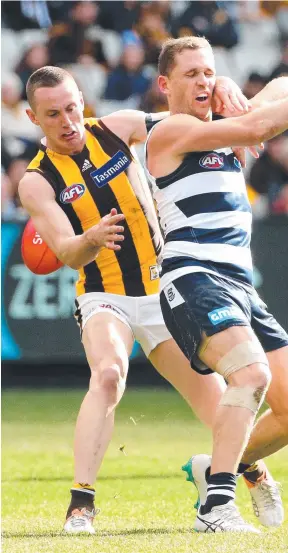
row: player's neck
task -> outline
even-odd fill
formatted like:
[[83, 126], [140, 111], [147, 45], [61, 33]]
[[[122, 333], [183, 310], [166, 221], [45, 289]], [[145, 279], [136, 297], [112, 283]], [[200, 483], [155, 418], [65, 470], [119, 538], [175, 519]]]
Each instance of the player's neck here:
[[183, 114], [192, 116], [201, 120], [204, 122], [208, 122], [212, 121], [212, 111], [210, 108], [206, 115], [200, 116], [199, 114], [191, 112], [192, 111], [186, 111], [183, 109], [178, 109], [176, 108], [174, 109], [169, 106], [170, 115], [174, 115]]

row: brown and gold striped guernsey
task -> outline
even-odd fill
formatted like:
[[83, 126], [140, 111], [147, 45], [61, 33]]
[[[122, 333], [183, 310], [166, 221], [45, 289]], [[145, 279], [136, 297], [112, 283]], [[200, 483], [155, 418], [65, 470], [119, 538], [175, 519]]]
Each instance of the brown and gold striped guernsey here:
[[69, 156], [54, 152], [42, 144], [37, 155], [28, 166], [27, 171], [39, 172], [51, 185], [55, 191], [56, 201], [68, 217], [73, 227], [75, 234], [79, 235], [94, 225], [114, 207], [125, 215], [124, 230], [125, 239], [121, 245], [121, 250], [116, 252], [103, 248], [95, 260], [79, 270], [79, 279], [76, 284], [76, 292], [77, 296], [87, 292], [102, 292], [133, 296], [140, 296], [159, 293], [159, 281], [156, 258], [160, 252], [162, 241], [161, 236], [147, 187], [141, 176], [141, 172], [130, 151], [124, 142], [107, 128], [101, 120], [90, 118], [85, 120], [86, 143], [81, 153]]

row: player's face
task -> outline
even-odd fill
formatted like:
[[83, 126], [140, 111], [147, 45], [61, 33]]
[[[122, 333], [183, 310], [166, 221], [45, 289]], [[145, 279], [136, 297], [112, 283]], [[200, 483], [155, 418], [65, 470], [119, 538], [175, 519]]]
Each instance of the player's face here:
[[173, 113], [184, 113], [193, 115], [203, 120], [209, 120], [211, 117], [211, 105], [213, 92], [215, 85], [216, 77], [214, 59], [212, 48], [208, 47], [195, 50], [187, 49], [176, 55], [174, 67], [170, 73], [169, 77], [159, 76], [159, 85], [162, 91], [167, 95], [170, 111]]
[[82, 151], [85, 141], [85, 130], [83, 116], [83, 101], [82, 94], [79, 90], [75, 82], [71, 79], [67, 78], [63, 82], [53, 88], [47, 87], [36, 89], [34, 95], [34, 110], [28, 109], [27, 113], [32, 122], [40, 126], [47, 139], [47, 146], [57, 152], [64, 154], [72, 154]]

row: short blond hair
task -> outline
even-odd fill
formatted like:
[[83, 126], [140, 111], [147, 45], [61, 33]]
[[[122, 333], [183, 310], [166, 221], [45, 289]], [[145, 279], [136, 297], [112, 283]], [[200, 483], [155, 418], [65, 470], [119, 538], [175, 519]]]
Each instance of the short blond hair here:
[[211, 47], [211, 46], [207, 39], [203, 37], [185, 36], [180, 38], [174, 39], [169, 39], [163, 43], [158, 62], [158, 70], [160, 75], [168, 76], [175, 64], [175, 59], [176, 55], [187, 49], [196, 50], [203, 48]]
[[43, 66], [32, 73], [27, 82], [26, 87], [26, 93], [28, 102], [33, 110], [34, 106], [34, 95], [35, 91], [39, 88], [46, 87], [52, 88], [62, 83], [66, 79], [75, 80], [69, 72], [62, 68], [54, 66]]

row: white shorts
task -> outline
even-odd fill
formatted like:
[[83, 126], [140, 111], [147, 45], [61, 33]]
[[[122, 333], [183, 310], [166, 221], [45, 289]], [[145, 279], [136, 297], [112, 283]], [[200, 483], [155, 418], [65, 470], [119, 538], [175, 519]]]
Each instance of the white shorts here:
[[100, 292], [90, 292], [77, 297], [75, 317], [82, 332], [88, 320], [97, 313], [106, 312], [115, 316], [130, 328], [135, 338], [140, 344], [147, 358], [158, 344], [170, 339], [171, 335], [165, 325], [161, 311], [159, 294], [137, 297], [125, 296]]

